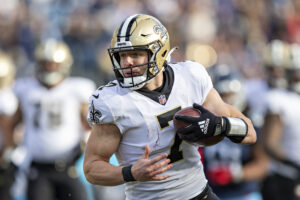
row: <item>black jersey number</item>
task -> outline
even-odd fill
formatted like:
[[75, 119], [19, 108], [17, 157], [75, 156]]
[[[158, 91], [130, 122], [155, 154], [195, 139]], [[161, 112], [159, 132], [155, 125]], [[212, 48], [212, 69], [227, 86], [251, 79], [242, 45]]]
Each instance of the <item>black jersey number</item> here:
[[34, 106], [35, 110], [34, 108], [33, 123], [33, 124], [35, 128], [39, 128], [40, 126], [41, 109], [41, 104], [38, 102], [39, 103], [35, 103]]
[[[50, 104], [47, 106], [41, 106], [43, 105], [39, 102], [38, 102], [34, 104], [35, 111], [33, 117], [33, 124], [36, 129], [41, 128], [42, 124], [41, 123], [41, 119], [42, 113], [46, 113], [47, 118], [47, 122], [48, 128], [49, 128], [53, 129], [58, 127], [61, 126], [62, 122], [62, 105], [58, 102], [51, 104]], [[42, 107], [47, 107], [46, 109]]]
[[[170, 153], [168, 156], [168, 158], [172, 161], [169, 163], [173, 163], [183, 159], [183, 153], [180, 149], [180, 144], [181, 146], [182, 141], [176, 133], [173, 145], [171, 146]], [[156, 116], [158, 122], [161, 129], [163, 129], [169, 127], [169, 122], [173, 120], [173, 117], [176, 112], [182, 109], [181, 108], [180, 106], [171, 110]]]

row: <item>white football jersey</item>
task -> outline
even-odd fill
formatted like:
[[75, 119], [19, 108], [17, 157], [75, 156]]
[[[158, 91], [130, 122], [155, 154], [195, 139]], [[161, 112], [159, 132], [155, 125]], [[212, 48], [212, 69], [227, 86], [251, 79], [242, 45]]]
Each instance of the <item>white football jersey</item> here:
[[[13, 92], [11, 88], [2, 88], [4, 89], [0, 89], [0, 115], [10, 116], [13, 115], [17, 108], [18, 104], [17, 98], [16, 97]], [[0, 148], [1, 150], [3, 143], [1, 126], [0, 128]]]
[[116, 154], [119, 163], [123, 166], [134, 164], [142, 155], [147, 144], [149, 145], [151, 150], [150, 159], [163, 153], [167, 153], [171, 159], [174, 167], [164, 173], [171, 176], [164, 181], [132, 182], [126, 183], [126, 198], [132, 200], [160, 199], [169, 200], [179, 199], [183, 200], [192, 198], [201, 193], [206, 185], [207, 181], [203, 172], [203, 168], [197, 147], [182, 141], [175, 133], [172, 119], [174, 114], [181, 109], [190, 106], [194, 103], [202, 104], [212, 87], [211, 79], [203, 66], [195, 62], [187, 61], [175, 64], [169, 64], [164, 74], [166, 80], [160, 91], [149, 91], [145, 90], [133, 91], [129, 89], [120, 87], [116, 80], [104, 86], [94, 92], [89, 101], [90, 106], [88, 119], [91, 124], [104, 123], [114, 123], [119, 129], [122, 135], [122, 139]]
[[266, 98], [266, 106], [268, 111], [274, 114], [278, 114], [280, 116], [283, 123], [283, 135], [281, 145], [288, 159], [300, 165], [300, 154], [299, 156], [300, 148], [300, 131], [299, 133], [300, 127], [300, 95], [291, 91], [278, 89], [275, 89], [268, 92]]
[[83, 78], [67, 78], [58, 85], [50, 89], [48, 89], [40, 84], [35, 78], [23, 78], [16, 81], [14, 90], [20, 102], [22, 112], [25, 131], [24, 136], [24, 142], [28, 152], [34, 161], [41, 162], [52, 162], [57, 159], [62, 159], [70, 155], [72, 150], [78, 145], [83, 135], [83, 131], [80, 114], [80, 110], [82, 103], [87, 103], [89, 97], [95, 89], [94, 83], [90, 80]]

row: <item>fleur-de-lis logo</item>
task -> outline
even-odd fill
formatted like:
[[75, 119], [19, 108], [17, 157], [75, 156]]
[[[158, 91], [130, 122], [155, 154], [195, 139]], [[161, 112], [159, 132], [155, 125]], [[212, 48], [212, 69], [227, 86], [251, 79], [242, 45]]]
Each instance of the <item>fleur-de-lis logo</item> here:
[[159, 35], [160, 35], [161, 38], [164, 42], [167, 38], [167, 29], [160, 23], [156, 21], [156, 24], [153, 28], [154, 32]]
[[99, 119], [101, 118], [102, 114], [99, 110], [95, 109], [93, 101], [92, 101], [89, 114], [90, 116], [90, 121], [96, 124], [99, 123]]

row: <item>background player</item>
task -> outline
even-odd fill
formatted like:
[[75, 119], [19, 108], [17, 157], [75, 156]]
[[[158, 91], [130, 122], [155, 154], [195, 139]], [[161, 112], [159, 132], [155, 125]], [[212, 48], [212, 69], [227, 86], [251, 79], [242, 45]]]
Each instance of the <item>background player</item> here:
[[276, 63], [278, 68], [281, 68], [285, 76], [286, 88], [279, 87], [270, 89], [266, 95], [265, 105], [266, 109], [265, 120], [262, 134], [263, 134], [264, 142], [266, 151], [272, 159], [272, 164], [270, 170], [269, 175], [265, 181], [262, 188], [264, 199], [294, 199], [300, 199], [300, 157], [298, 153], [300, 150], [300, 138], [299, 131], [300, 127], [299, 123], [300, 117], [298, 110], [300, 106], [299, 84], [300, 80], [300, 61], [299, 63], [300, 47], [298, 44], [291, 44], [281, 41], [281, 45], [277, 46], [276, 52], [282, 53], [273, 57], [277, 59], [281, 58], [285, 60], [285, 62]]
[[[248, 199], [255, 200], [261, 200], [262, 198], [260, 191], [260, 182], [266, 175], [268, 167], [268, 161], [261, 144], [260, 139], [260, 135], [258, 135], [259, 141], [252, 145], [241, 145], [233, 144], [230, 140], [226, 138], [218, 144], [212, 146], [204, 147], [203, 152], [204, 168], [206, 176], [215, 193], [223, 200], [244, 200]], [[250, 108], [247, 102], [246, 95], [246, 89], [241, 75], [239, 72], [225, 64], [221, 64], [209, 69], [212, 76], [216, 90], [217, 90], [224, 101], [229, 104], [232, 105], [248, 116]]]
[[89, 128], [85, 119], [88, 111], [87, 102], [89, 96], [95, 88], [94, 83], [88, 79], [80, 78], [68, 77], [73, 63], [72, 55], [68, 47], [63, 41], [59, 41], [52, 38], [48, 38], [40, 43], [36, 46], [35, 55], [36, 60], [35, 77], [23, 78], [16, 80], [14, 90], [20, 102], [19, 107], [12, 120], [10, 130], [12, 132], [16, 125], [23, 121], [25, 131], [22, 145], [25, 146], [24, 161], [20, 163], [20, 169], [27, 172], [28, 180], [28, 185], [27, 198], [31, 200], [48, 199], [46, 200], [59, 199], [63, 200], [70, 199], [76, 199], [80, 200], [87, 199], [85, 188], [79, 180], [75, 165], [78, 158], [82, 155], [81, 144], [85, 130]]
[[10, 117], [16, 111], [18, 104], [17, 98], [15, 96], [12, 89], [12, 85], [15, 77], [15, 65], [11, 57], [7, 54], [0, 50], [0, 199], [6, 200], [10, 200], [11, 198], [9, 191], [11, 186], [13, 182], [13, 167], [11, 162], [11, 158], [12, 148], [7, 145], [9, 143], [9, 137], [5, 133], [6, 128]]

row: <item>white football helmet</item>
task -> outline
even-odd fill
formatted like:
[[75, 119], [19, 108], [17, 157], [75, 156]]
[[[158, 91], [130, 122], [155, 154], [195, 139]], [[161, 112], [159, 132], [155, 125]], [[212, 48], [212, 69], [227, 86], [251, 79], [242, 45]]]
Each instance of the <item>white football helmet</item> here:
[[[37, 63], [36, 66], [36, 75], [39, 81], [44, 84], [50, 86], [55, 85], [69, 75], [73, 61], [72, 55], [68, 46], [64, 42], [56, 40], [57, 39], [50, 38], [38, 44], [35, 50], [35, 58]], [[46, 65], [50, 63], [57, 65], [57, 70], [47, 70]]]
[[4, 52], [0, 52], [0, 89], [3, 88], [10, 87], [14, 80], [15, 76], [15, 66], [13, 62], [11, 57], [5, 53]]
[[286, 88], [287, 86], [287, 81], [285, 78], [285, 70], [290, 64], [290, 48], [289, 44], [283, 41], [279, 40], [275, 39], [277, 40], [273, 40], [269, 43], [267, 45], [264, 52], [264, 63], [266, 71], [268, 85], [272, 88]]
[[[147, 15], [143, 14], [137, 14], [128, 17], [118, 26], [114, 32], [111, 43], [110, 47], [108, 50], [112, 63], [114, 72], [117, 79], [121, 87], [128, 88], [135, 90], [141, 88], [164, 69], [164, 67], [169, 59], [171, 53], [170, 48], [169, 36], [166, 28], [162, 25], [160, 21], [152, 16]], [[148, 53], [148, 68], [143, 75], [140, 76], [124, 77], [123, 72], [125, 68], [121, 68], [120, 63], [119, 53], [123, 51], [131, 51], [133, 50], [146, 50]], [[142, 65], [135, 65], [137, 66], [126, 67], [126, 69], [131, 68], [139, 67]]]

